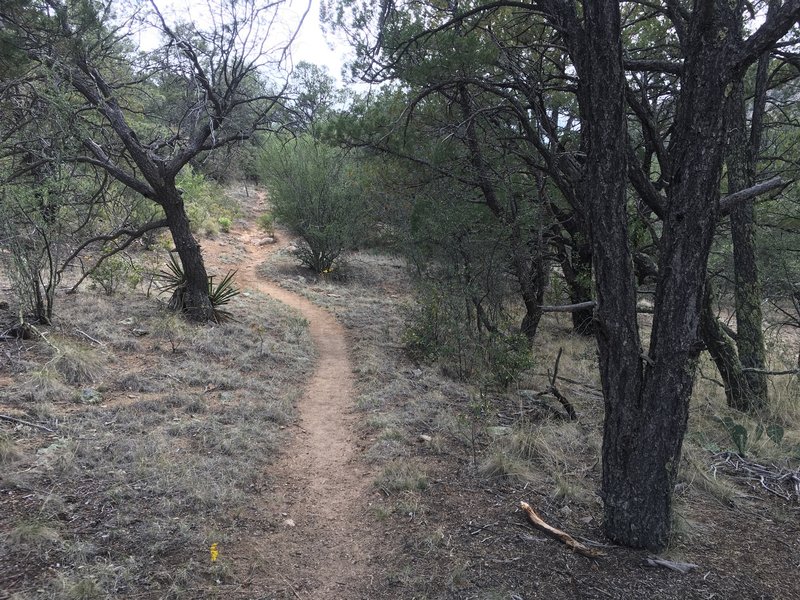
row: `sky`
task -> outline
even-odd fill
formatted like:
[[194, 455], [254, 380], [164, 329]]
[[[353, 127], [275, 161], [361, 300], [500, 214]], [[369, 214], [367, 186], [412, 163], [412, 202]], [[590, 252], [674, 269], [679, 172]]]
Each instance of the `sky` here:
[[[294, 64], [304, 61], [327, 67], [329, 74], [342, 83], [341, 71], [351, 51], [345, 39], [330, 33], [323, 33], [319, 20], [320, 6], [319, 0], [310, 0], [310, 6], [292, 48], [291, 55]], [[185, 19], [187, 15], [192, 19], [200, 22], [204, 19], [208, 19], [208, 12], [203, 10], [203, 4], [193, 0], [156, 0], [156, 4], [171, 23], [176, 19]], [[309, 0], [288, 0], [280, 9], [280, 31], [287, 39], [296, 28], [309, 4]], [[158, 43], [159, 37], [156, 32], [143, 29], [139, 31], [139, 46], [144, 49], [154, 48]]]
[[[330, 33], [324, 35], [319, 20], [319, 0], [312, 0], [310, 10], [304, 21], [292, 51], [294, 62], [304, 61], [326, 66], [332, 75], [341, 82], [341, 71], [350, 50], [345, 39], [338, 39]], [[293, 18], [296, 22], [307, 4], [307, 0], [292, 0], [290, 9], [294, 14]]]

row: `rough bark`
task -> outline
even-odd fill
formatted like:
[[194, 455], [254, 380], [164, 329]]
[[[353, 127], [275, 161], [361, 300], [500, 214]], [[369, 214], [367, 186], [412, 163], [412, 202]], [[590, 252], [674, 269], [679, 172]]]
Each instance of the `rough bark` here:
[[[751, 412], [756, 412], [766, 407], [768, 400], [767, 376], [757, 370], [764, 370], [766, 361], [761, 304], [762, 296], [755, 249], [755, 232], [754, 201], [750, 200], [736, 206], [731, 213], [730, 218], [734, 260], [735, 296], [737, 331], [736, 341], [738, 368], [742, 378], [742, 385], [730, 387], [739, 391], [741, 396], [728, 398], [732, 407]], [[743, 86], [740, 81], [729, 99], [728, 114], [729, 128], [728, 161], [728, 192], [733, 193], [755, 185], [755, 165], [761, 142], [761, 119], [765, 107], [768, 57], [765, 53], [759, 61], [750, 137], [746, 131], [746, 109]], [[741, 369], [758, 369], [754, 371]]]
[[182, 296], [177, 304], [189, 319], [200, 322], [214, 321], [214, 310], [209, 297], [209, 282], [200, 246], [191, 231], [189, 219], [185, 211], [184, 203], [179, 192], [173, 187], [163, 191], [159, 196], [160, 203], [164, 209], [168, 226], [181, 262], [186, 280], [186, 286], [180, 290], [175, 291]]
[[729, 335], [713, 311], [713, 295], [711, 283], [707, 282], [701, 324], [702, 337], [705, 345], [721, 376], [724, 386], [728, 405], [738, 410], [744, 410], [747, 406], [739, 404], [746, 396], [742, 387], [746, 385], [743, 375], [741, 364], [737, 355], [736, 343]]
[[668, 541], [671, 521], [672, 492], [685, 431], [697, 357], [702, 347], [699, 338], [700, 317], [704, 299], [706, 266], [717, 217], [724, 140], [723, 111], [729, 58], [734, 42], [731, 25], [737, 9], [726, 2], [712, 2], [696, 12], [684, 44], [685, 58], [670, 154], [674, 168], [668, 184], [654, 316], [646, 371], [643, 365], [636, 322], [636, 300], [633, 263], [627, 235], [626, 194], [625, 99], [618, 2], [584, 2], [585, 42], [577, 67], [582, 89], [578, 91], [588, 125], [587, 178], [598, 301], [598, 342], [606, 412], [604, 425], [603, 482], [606, 533], [613, 539], [628, 546], [662, 549]]

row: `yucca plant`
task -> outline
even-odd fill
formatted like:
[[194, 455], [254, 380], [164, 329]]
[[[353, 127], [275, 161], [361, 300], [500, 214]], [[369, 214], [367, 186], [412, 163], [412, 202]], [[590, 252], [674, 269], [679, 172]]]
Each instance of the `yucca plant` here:
[[[166, 268], [160, 271], [161, 290], [173, 292], [169, 304], [170, 308], [180, 312], [184, 311], [184, 293], [187, 282], [185, 274], [181, 264], [176, 255], [170, 253], [170, 258]], [[213, 276], [208, 276], [208, 295], [213, 308], [214, 319], [217, 323], [221, 323], [232, 318], [232, 314], [228, 311], [221, 308], [241, 292], [233, 283], [233, 279], [237, 271], [233, 270], [227, 273], [217, 286], [213, 284]]]

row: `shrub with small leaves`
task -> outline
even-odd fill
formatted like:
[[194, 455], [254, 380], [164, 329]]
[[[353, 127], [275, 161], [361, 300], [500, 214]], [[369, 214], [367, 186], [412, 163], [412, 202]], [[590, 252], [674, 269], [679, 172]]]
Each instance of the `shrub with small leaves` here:
[[218, 217], [218, 223], [221, 231], [225, 233], [229, 233], [231, 229], [232, 225], [232, 219], [226, 216]]
[[136, 287], [141, 281], [141, 276], [129, 256], [124, 253], [119, 253], [108, 257], [95, 267], [88, 276], [93, 285], [102, 289], [105, 294], [110, 296], [117, 292], [122, 285], [127, 285], [132, 289]]
[[267, 235], [272, 236], [274, 235], [274, 218], [271, 212], [267, 212], [260, 215], [257, 220], [258, 225]]

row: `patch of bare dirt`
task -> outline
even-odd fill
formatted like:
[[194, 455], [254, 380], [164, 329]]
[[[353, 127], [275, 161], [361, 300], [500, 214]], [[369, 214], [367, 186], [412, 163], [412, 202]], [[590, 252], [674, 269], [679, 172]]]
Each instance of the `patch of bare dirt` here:
[[293, 440], [282, 452], [280, 460], [269, 469], [277, 490], [260, 502], [252, 519], [258, 521], [257, 511], [263, 511], [265, 531], [247, 537], [227, 551], [235, 565], [248, 565], [253, 575], [249, 586], [255, 592], [276, 591], [286, 597], [329, 599], [364, 597], [369, 584], [376, 541], [365, 521], [366, 513], [374, 495], [373, 474], [357, 450], [352, 367], [345, 330], [331, 313], [302, 297], [262, 278], [256, 271], [271, 252], [287, 244], [285, 234], [277, 244], [258, 243], [264, 238], [248, 227], [238, 232], [235, 241], [227, 240], [224, 247], [213, 241], [204, 243], [204, 252], [210, 265], [219, 264], [224, 254], [236, 253], [237, 285], [246, 293], [253, 291], [267, 294], [295, 310], [306, 320], [317, 357], [317, 364], [296, 407], [298, 415]]

